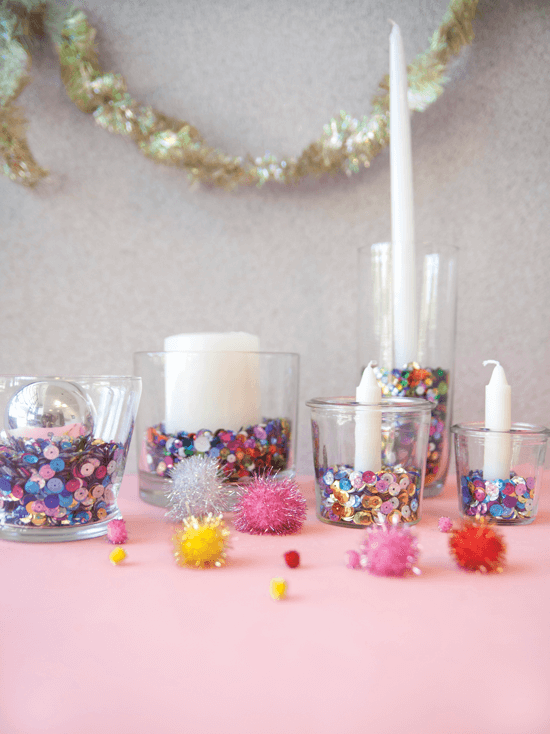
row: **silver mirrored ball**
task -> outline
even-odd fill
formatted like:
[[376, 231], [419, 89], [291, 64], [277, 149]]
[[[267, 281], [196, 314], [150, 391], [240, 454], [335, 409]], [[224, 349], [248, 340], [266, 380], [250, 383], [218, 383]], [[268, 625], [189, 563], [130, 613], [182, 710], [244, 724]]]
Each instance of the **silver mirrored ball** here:
[[54, 380], [44, 380], [27, 384], [16, 392], [10, 400], [6, 408], [5, 424], [8, 429], [17, 430], [28, 428], [69, 428], [73, 425], [80, 424], [84, 426], [84, 433], [89, 434], [93, 432], [94, 424], [94, 412], [91, 403], [83, 390], [77, 385], [68, 381]]

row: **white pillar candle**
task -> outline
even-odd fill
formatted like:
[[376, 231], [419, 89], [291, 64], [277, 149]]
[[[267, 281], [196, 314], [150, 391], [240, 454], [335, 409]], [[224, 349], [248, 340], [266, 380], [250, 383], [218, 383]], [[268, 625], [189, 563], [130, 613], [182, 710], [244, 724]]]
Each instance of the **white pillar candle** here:
[[[485, 389], [485, 428], [489, 431], [485, 434], [483, 480], [509, 479], [511, 466], [512, 450], [511, 434], [501, 432], [509, 432], [511, 428], [511, 388], [507, 381], [504, 369], [497, 360], [485, 360], [482, 365], [495, 364], [489, 383]], [[499, 433], [491, 434], [492, 430]]]
[[394, 24], [390, 36], [390, 150], [391, 184], [392, 261], [394, 354], [394, 365], [399, 368], [417, 359], [417, 323], [413, 195], [410, 118], [407, 94], [408, 90], [407, 71], [400, 27]]
[[354, 469], [361, 472], [366, 471], [377, 472], [381, 470], [381, 410], [382, 392], [375, 375], [373, 368], [375, 363], [371, 361], [364, 370], [360, 383], [356, 389], [356, 402], [369, 405], [369, 408], [357, 408], [355, 415], [355, 454]]
[[165, 429], [167, 433], [196, 432], [201, 429], [238, 431], [242, 427], [258, 424], [261, 420], [260, 409], [259, 338], [253, 335], [241, 332], [224, 333], [197, 333], [173, 335], [165, 338]]

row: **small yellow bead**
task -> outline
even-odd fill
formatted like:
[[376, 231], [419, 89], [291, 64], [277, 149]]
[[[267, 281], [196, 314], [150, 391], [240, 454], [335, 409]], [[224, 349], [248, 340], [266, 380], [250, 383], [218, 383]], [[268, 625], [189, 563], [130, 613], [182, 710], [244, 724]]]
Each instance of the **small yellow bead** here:
[[273, 599], [278, 600], [283, 599], [286, 595], [287, 586], [286, 581], [282, 578], [272, 578], [270, 584], [270, 593]]
[[125, 559], [127, 554], [124, 549], [120, 547], [117, 547], [110, 553], [109, 558], [113, 565], [117, 565]]

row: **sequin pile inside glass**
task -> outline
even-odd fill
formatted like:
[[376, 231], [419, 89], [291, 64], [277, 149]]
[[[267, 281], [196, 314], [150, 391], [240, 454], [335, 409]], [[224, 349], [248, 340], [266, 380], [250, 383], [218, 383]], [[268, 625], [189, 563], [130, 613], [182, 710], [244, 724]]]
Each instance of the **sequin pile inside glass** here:
[[476, 517], [481, 517], [485, 516], [503, 524], [522, 524], [533, 520], [536, 513], [536, 507], [534, 498], [536, 482], [534, 477], [521, 477], [512, 472], [508, 481], [500, 479], [492, 481], [483, 479], [483, 472], [479, 470], [473, 470], [466, 476], [461, 476], [461, 510], [464, 515]]
[[125, 451], [122, 445], [87, 437], [73, 438], [66, 436], [53, 436], [47, 439], [9, 439], [0, 443], [0, 516], [2, 523], [10, 525], [40, 527], [59, 527], [86, 524], [105, 520], [116, 511], [115, 486], [123, 475], [125, 457]]
[[162, 424], [149, 428], [145, 440], [145, 449], [148, 471], [162, 477], [169, 477], [173, 466], [183, 459], [196, 455], [208, 456], [218, 460], [221, 473], [226, 480], [235, 481], [252, 476], [260, 472], [280, 472], [287, 468], [290, 457], [291, 426], [287, 419], [273, 419], [257, 425], [242, 428], [237, 432], [219, 429], [214, 432], [207, 430], [201, 430], [195, 433], [166, 434]]
[[[388, 370], [376, 368], [375, 373], [384, 396], [391, 397], [403, 397], [424, 398], [432, 403], [432, 411], [428, 449], [425, 483], [427, 485], [436, 480], [443, 478], [446, 473], [449, 441], [447, 427], [447, 408], [449, 388], [449, 371], [441, 368], [422, 368], [416, 363], [410, 363], [403, 369]], [[402, 446], [402, 454], [397, 458], [401, 463], [405, 463], [407, 450], [406, 446]]]
[[321, 469], [319, 473], [317, 505], [320, 518], [337, 524], [365, 526], [378, 522], [381, 513], [387, 522], [416, 523], [420, 518], [419, 512], [420, 494], [420, 471], [405, 470], [402, 466], [385, 467], [379, 472], [366, 471], [362, 473], [345, 466], [338, 465], [329, 468]]

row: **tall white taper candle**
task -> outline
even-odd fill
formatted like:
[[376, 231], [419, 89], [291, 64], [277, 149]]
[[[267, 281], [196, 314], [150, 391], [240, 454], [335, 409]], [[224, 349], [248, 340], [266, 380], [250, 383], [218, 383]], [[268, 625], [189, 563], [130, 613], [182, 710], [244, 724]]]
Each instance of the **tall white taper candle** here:
[[390, 141], [392, 249], [393, 295], [394, 366], [400, 368], [417, 358], [417, 320], [413, 196], [410, 118], [407, 94], [408, 90], [407, 71], [401, 33], [398, 25], [394, 24], [390, 36]]

